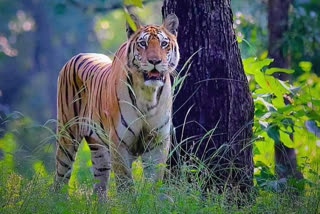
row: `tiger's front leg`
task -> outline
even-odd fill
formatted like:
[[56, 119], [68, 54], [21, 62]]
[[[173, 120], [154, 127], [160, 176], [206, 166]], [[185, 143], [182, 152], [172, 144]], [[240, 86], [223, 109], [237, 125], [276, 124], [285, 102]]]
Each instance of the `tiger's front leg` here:
[[129, 153], [127, 146], [120, 142], [120, 145], [114, 145], [112, 149], [111, 150], [111, 158], [112, 168], [114, 172], [116, 183], [117, 188], [118, 192], [125, 190], [129, 190], [132, 188], [133, 184], [131, 169], [132, 162], [134, 161], [134, 157]]
[[168, 136], [158, 139], [156, 139], [155, 142], [151, 142], [154, 144], [151, 150], [147, 152], [142, 155], [142, 159], [144, 172], [144, 176], [148, 179], [155, 181], [162, 180], [164, 175], [164, 173], [166, 166], [165, 166], [167, 159], [171, 141], [170, 140], [170, 135], [166, 135]]

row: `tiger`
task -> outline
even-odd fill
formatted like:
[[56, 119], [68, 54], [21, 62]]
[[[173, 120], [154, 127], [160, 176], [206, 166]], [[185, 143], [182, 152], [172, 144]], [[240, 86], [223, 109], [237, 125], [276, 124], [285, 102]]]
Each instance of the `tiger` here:
[[166, 163], [170, 146], [170, 132], [172, 124], [172, 102], [171, 81], [170, 77], [176, 69], [180, 58], [177, 40], [177, 29], [179, 25], [179, 20], [175, 14], [171, 14], [166, 17], [161, 25], [142, 25], [136, 16], [131, 15], [131, 19], [136, 27], [134, 31], [127, 21], [126, 25], [127, 39], [115, 53], [112, 62], [106, 55], [94, 53], [81, 53], [71, 58], [63, 67], [58, 75], [57, 96], [57, 140], [55, 182], [56, 189], [69, 182], [73, 164], [80, 142], [85, 139], [90, 149], [93, 175], [96, 181], [92, 189], [101, 199], [106, 197], [107, 186], [111, 168], [114, 173], [118, 190], [126, 189], [132, 182], [132, 163], [140, 156], [142, 161], [144, 176], [153, 181], [162, 180], [164, 173], [164, 167], [160, 167]]

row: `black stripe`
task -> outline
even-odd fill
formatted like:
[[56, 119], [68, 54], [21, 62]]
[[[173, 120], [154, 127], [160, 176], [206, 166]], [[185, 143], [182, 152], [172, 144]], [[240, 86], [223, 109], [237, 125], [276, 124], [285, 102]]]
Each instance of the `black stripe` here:
[[136, 99], [134, 95], [132, 92], [132, 77], [130, 73], [128, 73], [127, 81], [128, 83], [131, 87], [131, 89], [130, 89], [128, 85], [128, 91], [131, 101], [131, 102], [135, 108], [136, 106], [137, 108]]
[[74, 135], [70, 132], [68, 133], [72, 139], [73, 141], [75, 139]]
[[94, 132], [90, 129], [89, 137], [91, 137], [93, 133]]
[[91, 69], [89, 69], [90, 73], [92, 72], [96, 72], [95, 71], [99, 65], [99, 63], [96, 64], [91, 67]]
[[100, 172], [104, 172], [105, 171], [110, 170], [110, 168], [94, 168]]
[[164, 124], [163, 124], [154, 130], [157, 132], [160, 131], [163, 127], [167, 125], [170, 119], [170, 117], [168, 117]]
[[128, 49], [127, 56], [129, 56], [131, 52], [131, 45], [128, 45]]
[[85, 82], [94, 75], [92, 74], [95, 73], [95, 72], [98, 68], [99, 64], [96, 64], [94, 65], [87, 70], [84, 71], [86, 72], [85, 76], [81, 76], [85, 79], [81, 79]]
[[[73, 101], [72, 99], [73, 108], [73, 112], [76, 117], [78, 114], [78, 112], [77, 103], [82, 101], [79, 100], [81, 99], [76, 99], [80, 96], [78, 96], [78, 91], [77, 87], [72, 87], [73, 95], [72, 97]], [[74, 86], [76, 85], [75, 83]]]
[[[82, 60], [79, 64], [77, 68], [78, 71], [83, 64], [84, 63], [90, 58], [86, 58]], [[81, 78], [83, 77], [82, 75]]]
[[[159, 90], [157, 96], [157, 103], [158, 103], [162, 94], [163, 90], [164, 87], [162, 86]], [[166, 82], [166, 79], [164, 79], [164, 82]]]
[[66, 78], [65, 85], [66, 89], [65, 89], [66, 103], [67, 108], [69, 103], [68, 100], [69, 97], [68, 92], [68, 87], [69, 83]]
[[[130, 128], [128, 124], [124, 118], [124, 117], [121, 110], [120, 103], [119, 105], [119, 110], [121, 118], [121, 122], [123, 126], [127, 129], [135, 136], [136, 136], [136, 135], [132, 129]], [[119, 104], [119, 102], [120, 98], [119, 100], [118, 96], [116, 92], [116, 96]]]
[[124, 140], [120, 139], [120, 138], [116, 129], [117, 128], [114, 128], [116, 135], [119, 141], [125, 145], [127, 148], [128, 146]]
[[[84, 55], [83, 54], [79, 54], [75, 57], [74, 64], [75, 66], [76, 64], [76, 63], [79, 59], [80, 58]], [[79, 70], [79, 65], [78, 68]]]
[[73, 162], [74, 160], [74, 159], [68, 150], [64, 148], [60, 145], [59, 144], [59, 148], [69, 159], [69, 160]]
[[156, 104], [152, 106], [148, 106], [147, 109], [147, 111], [150, 111], [158, 106], [160, 98], [162, 94], [163, 89], [163, 85], [159, 90], [157, 94], [157, 99]]
[[76, 62], [78, 59], [78, 58], [74, 61], [73, 72], [74, 72], [73, 74], [74, 76], [73, 77], [73, 81], [75, 88], [76, 86], [76, 90], [78, 93], [79, 89], [79, 88], [77, 84], [77, 76], [78, 76], [76, 72]]
[[[134, 53], [135, 47], [135, 42], [133, 45], [132, 55], [133, 57], [132, 58], [132, 62], [131, 60], [132, 65], [136, 66], [134, 67], [138, 67], [138, 66], [134, 64], [135, 57]], [[129, 55], [128, 56], [129, 58]], [[129, 60], [128, 59], [128, 61], [129, 61]]]
[[156, 104], [152, 106], [148, 106], [147, 109], [147, 111], [151, 111], [153, 109], [157, 107], [158, 103], [158, 101]]
[[127, 146], [126, 142], [124, 140], [120, 139], [120, 138], [116, 129], [114, 129], [117, 137], [119, 141]]
[[[104, 141], [100, 135], [99, 136], [98, 132], [95, 132], [97, 136], [100, 140], [103, 144], [104, 142]], [[105, 144], [107, 147], [109, 149], [108, 145], [106, 144]]]
[[89, 78], [91, 77], [90, 73], [91, 75], [90, 68], [88, 71], [87, 68], [90, 64], [91, 66], [91, 63], [94, 61], [88, 61], [84, 66], [83, 70], [83, 74], [82, 74], [81, 78], [85, 83], [88, 79]]
[[67, 108], [69, 105], [68, 99], [69, 97], [68, 90], [68, 86], [72, 84], [70, 78], [69, 78], [72, 73], [71, 74], [71, 69], [72, 65], [74, 65], [75, 60], [79, 59], [77, 58], [72, 58], [70, 62], [69, 67], [67, 72], [68, 72], [65, 79], [66, 92], [65, 90], [66, 98], [67, 103], [66, 101]]
[[114, 125], [114, 122], [112, 118], [111, 117], [111, 121], [113, 125], [116, 136], [120, 142], [124, 144], [127, 148], [128, 150], [129, 148], [125, 141], [121, 139], [120, 138], [116, 129]]
[[91, 67], [86, 73], [86, 76], [83, 78], [86, 78], [82, 80], [85, 81], [87, 81], [87, 79], [93, 77], [94, 73], [97, 73], [95, 72], [99, 69], [99, 65], [101, 64], [97, 63]]
[[121, 117], [121, 122], [126, 128], [127, 129], [135, 136], [136, 136], [133, 130], [129, 127], [122, 114], [120, 106], [119, 108]]
[[82, 80], [86, 81], [88, 76], [89, 76], [89, 73], [87, 68], [95, 61], [92, 60], [90, 61], [91, 58], [88, 58], [84, 60], [86, 64], [83, 66], [81, 77]]
[[[74, 60], [73, 65], [73, 83], [72, 87], [73, 97], [72, 95], [73, 103], [74, 115], [76, 116], [78, 113], [78, 109], [80, 110], [79, 106], [81, 105], [81, 99], [76, 99], [79, 98], [80, 98], [78, 93], [79, 93], [80, 88], [77, 83], [77, 78], [79, 78], [77, 72], [76, 68], [76, 64], [79, 59], [82, 55], [80, 55]], [[73, 102], [76, 100], [77, 100], [77, 102]], [[79, 101], [79, 105], [78, 103]]]
[[94, 173], [94, 177], [106, 176], [106, 174], [105, 174], [101, 173], [103, 174], [98, 174]]
[[64, 103], [62, 98], [62, 94], [59, 94], [61, 95], [57, 95], [60, 97], [59, 102], [59, 103], [61, 106], [61, 110], [63, 122], [67, 122], [67, 117], [64, 112], [64, 107], [63, 103]]
[[95, 158], [102, 158], [104, 156], [100, 154], [101, 155], [97, 155], [93, 157]]
[[60, 174], [57, 170], [56, 173], [59, 177], [64, 177], [64, 174]]
[[94, 146], [96, 145], [88, 144], [91, 151], [95, 151], [99, 150], [99, 147]]
[[56, 174], [60, 177], [67, 178], [65, 179], [70, 179], [70, 177], [71, 175], [65, 177], [65, 174], [60, 174], [57, 170]]
[[71, 169], [71, 166], [70, 166], [66, 163], [57, 157], [56, 158], [56, 159], [59, 163], [60, 165], [68, 169], [68, 170]]

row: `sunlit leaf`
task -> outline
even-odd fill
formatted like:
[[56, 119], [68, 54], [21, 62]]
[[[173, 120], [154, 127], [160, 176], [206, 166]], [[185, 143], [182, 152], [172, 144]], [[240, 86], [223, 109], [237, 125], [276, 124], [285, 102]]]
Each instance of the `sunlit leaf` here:
[[247, 74], [257, 74], [261, 72], [261, 69], [269, 65], [272, 61], [273, 63], [273, 59], [265, 58], [267, 59], [260, 60], [256, 60], [258, 59], [254, 57], [250, 57], [242, 60], [243, 62], [244, 69]]
[[127, 12], [129, 11], [124, 10], [125, 17], [127, 22], [132, 30], [136, 31], [137, 29], [137, 28], [134, 22], [130, 16], [131, 15]]
[[281, 142], [286, 146], [290, 148], [293, 148], [293, 144], [294, 145], [291, 139], [290, 138], [289, 134], [283, 131], [279, 131], [280, 137]]
[[273, 68], [269, 68], [265, 70], [265, 74], [269, 74], [268, 75], [272, 74], [276, 72], [288, 73], [289, 74], [294, 73], [294, 70], [292, 69], [281, 68], [271, 67]]
[[310, 71], [312, 67], [312, 63], [308, 61], [302, 61], [300, 62], [299, 63], [299, 68], [300, 66], [302, 70], [306, 72], [310, 72]]
[[34, 171], [38, 174], [42, 176], [46, 176], [47, 174], [45, 167], [42, 161], [35, 161], [33, 164]]
[[0, 149], [2, 153], [2, 156], [0, 162], [0, 168], [3, 172], [3, 173], [7, 172], [11, 172], [13, 171], [15, 166], [14, 157], [13, 155], [16, 150], [17, 145], [16, 144], [14, 136], [12, 134], [6, 133], [0, 140]]
[[237, 42], [240, 43], [242, 42], [242, 38], [240, 36], [236, 36]]
[[259, 59], [263, 59], [267, 58], [268, 54], [268, 51], [266, 50], [264, 51], [260, 54]]
[[142, 0], [123, 0], [123, 3], [126, 5], [133, 5], [138, 7], [141, 8], [143, 7]]

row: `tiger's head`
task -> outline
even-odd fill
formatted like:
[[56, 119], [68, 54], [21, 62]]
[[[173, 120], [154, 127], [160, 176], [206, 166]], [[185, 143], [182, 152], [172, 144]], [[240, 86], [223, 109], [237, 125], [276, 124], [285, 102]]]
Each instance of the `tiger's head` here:
[[137, 30], [133, 31], [127, 23], [127, 34], [128, 38], [127, 55], [127, 64], [129, 71], [136, 75], [140, 75], [143, 79], [145, 85], [153, 87], [158, 87], [163, 85], [166, 77], [177, 67], [180, 56], [179, 53], [177, 39], [177, 31], [179, 23], [177, 16], [173, 14], [167, 16], [162, 25], [141, 25], [137, 18], [131, 14], [131, 17], [135, 24]]

